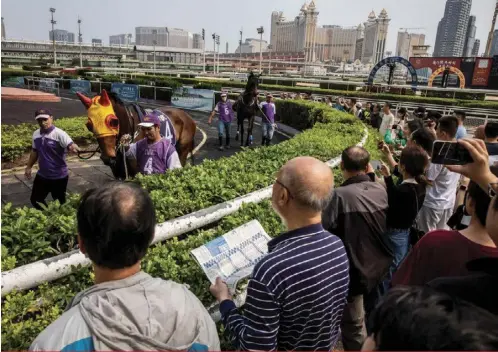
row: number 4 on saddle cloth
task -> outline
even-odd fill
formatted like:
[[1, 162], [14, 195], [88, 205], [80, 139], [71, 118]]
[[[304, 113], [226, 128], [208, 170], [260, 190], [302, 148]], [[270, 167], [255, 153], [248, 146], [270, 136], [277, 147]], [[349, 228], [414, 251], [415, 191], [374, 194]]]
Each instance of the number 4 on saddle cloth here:
[[[160, 133], [161, 137], [169, 140], [173, 146], [176, 146], [177, 138], [174, 127], [170, 119], [166, 114], [161, 111], [157, 110], [145, 109], [146, 113], [148, 114], [157, 116], [161, 122]], [[140, 113], [139, 117], [141, 123], [144, 117]]]

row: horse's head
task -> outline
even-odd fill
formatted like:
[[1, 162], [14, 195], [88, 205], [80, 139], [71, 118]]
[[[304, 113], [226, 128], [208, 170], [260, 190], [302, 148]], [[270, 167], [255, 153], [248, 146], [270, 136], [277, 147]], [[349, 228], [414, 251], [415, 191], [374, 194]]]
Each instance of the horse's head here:
[[245, 91], [247, 93], [251, 93], [253, 97], [259, 96], [258, 95], [259, 75], [257, 76], [252, 72], [250, 72], [246, 86]]
[[86, 108], [87, 110], [88, 120], [86, 124], [89, 131], [93, 133], [98, 142], [101, 152], [101, 158], [106, 165], [109, 165], [116, 157], [116, 150], [115, 150], [117, 138], [119, 134], [119, 121], [116, 115], [112, 103], [107, 93], [104, 89], [100, 96], [95, 96], [94, 98], [90, 98], [78, 92], [77, 95]]

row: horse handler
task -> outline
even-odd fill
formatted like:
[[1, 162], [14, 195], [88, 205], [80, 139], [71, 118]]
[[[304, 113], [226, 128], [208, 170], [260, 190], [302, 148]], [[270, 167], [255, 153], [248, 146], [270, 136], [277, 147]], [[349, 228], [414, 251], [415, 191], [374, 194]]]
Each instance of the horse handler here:
[[271, 94], [267, 94], [266, 101], [260, 104], [260, 108], [263, 113], [262, 122], [262, 135], [263, 133], [262, 141], [262, 145], [269, 146], [274, 134], [276, 126], [275, 121], [276, 107], [272, 100], [273, 98]]
[[131, 135], [125, 135], [121, 137], [121, 144], [125, 147], [126, 153], [126, 157], [130, 160], [136, 161], [139, 172], [145, 175], [156, 174], [162, 174], [169, 170], [182, 167], [175, 147], [170, 140], [161, 137], [160, 130], [161, 122], [158, 116], [154, 114], [149, 114], [144, 117], [143, 122], [138, 124], [144, 133], [145, 138], [135, 143], [129, 144], [131, 140]]
[[215, 108], [210, 115], [208, 121], [210, 125], [215, 114], [219, 114], [218, 130], [219, 144], [219, 150], [223, 151], [223, 135], [225, 130], [226, 140], [226, 148], [229, 149], [230, 147], [230, 132], [231, 124], [234, 118], [234, 112], [233, 107], [231, 103], [227, 98], [227, 94], [222, 92], [221, 97], [221, 101], [216, 104]]
[[47, 205], [45, 201], [48, 194], [51, 193], [53, 199], [58, 200], [60, 204], [66, 203], [66, 192], [68, 181], [68, 170], [66, 162], [66, 154], [67, 150], [76, 153], [80, 150], [67, 133], [53, 125], [53, 115], [49, 110], [43, 109], [35, 111], [35, 118], [40, 128], [33, 133], [32, 142], [32, 150], [25, 171], [25, 177], [30, 180], [32, 176], [32, 167], [38, 161], [39, 169], [34, 180], [30, 200], [32, 205], [37, 209], [42, 210], [40, 204]]

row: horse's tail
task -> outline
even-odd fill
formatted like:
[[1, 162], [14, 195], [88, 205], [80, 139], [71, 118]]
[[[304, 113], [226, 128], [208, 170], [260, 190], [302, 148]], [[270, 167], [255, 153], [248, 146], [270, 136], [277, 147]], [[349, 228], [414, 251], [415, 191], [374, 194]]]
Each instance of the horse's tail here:
[[[191, 165], [194, 166], [195, 164], [195, 152], [194, 154], [195, 148], [195, 132], [191, 142], [191, 152], [190, 150], [191, 156]], [[196, 129], [197, 131], [197, 126]]]

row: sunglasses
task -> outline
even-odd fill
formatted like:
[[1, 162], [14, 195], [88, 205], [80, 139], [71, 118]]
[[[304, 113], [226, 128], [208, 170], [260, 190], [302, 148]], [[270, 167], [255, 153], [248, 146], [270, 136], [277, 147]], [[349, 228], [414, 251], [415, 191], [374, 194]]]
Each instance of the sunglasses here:
[[288, 187], [286, 186], [281, 182], [277, 179], [276, 178], [275, 183], [277, 183], [278, 184], [288, 192], [290, 198], [293, 199], [294, 199], [294, 198]]

